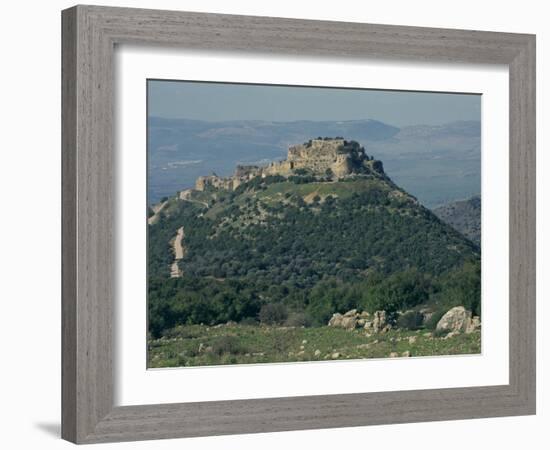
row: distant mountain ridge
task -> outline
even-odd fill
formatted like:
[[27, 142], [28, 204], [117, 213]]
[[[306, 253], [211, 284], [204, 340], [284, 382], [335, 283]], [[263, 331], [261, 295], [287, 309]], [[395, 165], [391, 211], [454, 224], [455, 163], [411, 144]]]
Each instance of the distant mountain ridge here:
[[[160, 127], [172, 129], [176, 128], [182, 131], [190, 131], [200, 134], [204, 137], [214, 135], [216, 131], [223, 130], [229, 135], [250, 135], [261, 136], [274, 139], [274, 143], [282, 136], [280, 130], [284, 130], [288, 137], [282, 138], [285, 141], [291, 139], [289, 143], [293, 143], [305, 140], [314, 136], [348, 136], [353, 135], [354, 139], [367, 138], [374, 140], [381, 139], [387, 139], [399, 132], [399, 128], [373, 119], [337, 121], [313, 121], [303, 120], [287, 122], [256, 120], [246, 120], [214, 122], [185, 119], [175, 119], [156, 117], [149, 117], [148, 125], [152, 129]], [[293, 134], [301, 137], [298, 139], [292, 139]]]

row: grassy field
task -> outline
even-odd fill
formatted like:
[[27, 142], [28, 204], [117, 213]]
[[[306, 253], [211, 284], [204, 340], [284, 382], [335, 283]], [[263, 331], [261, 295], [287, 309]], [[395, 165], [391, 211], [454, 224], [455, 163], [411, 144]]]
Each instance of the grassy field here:
[[479, 331], [471, 334], [461, 334], [449, 338], [437, 337], [427, 330], [412, 331], [402, 330], [392, 330], [384, 334], [368, 335], [362, 330], [349, 331], [333, 327], [293, 328], [235, 324], [211, 327], [200, 325], [180, 326], [170, 331], [165, 337], [148, 341], [148, 368], [215, 365], [335, 360], [412, 356], [423, 356], [469, 354], [481, 353], [481, 337]]

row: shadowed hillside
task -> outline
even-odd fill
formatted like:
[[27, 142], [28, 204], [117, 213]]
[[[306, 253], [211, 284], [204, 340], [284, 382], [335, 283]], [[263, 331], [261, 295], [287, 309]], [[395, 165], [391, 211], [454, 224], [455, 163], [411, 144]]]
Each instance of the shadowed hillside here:
[[434, 209], [433, 211], [441, 220], [450, 225], [477, 245], [481, 245], [481, 196], [475, 196], [465, 200], [461, 200], [444, 205]]

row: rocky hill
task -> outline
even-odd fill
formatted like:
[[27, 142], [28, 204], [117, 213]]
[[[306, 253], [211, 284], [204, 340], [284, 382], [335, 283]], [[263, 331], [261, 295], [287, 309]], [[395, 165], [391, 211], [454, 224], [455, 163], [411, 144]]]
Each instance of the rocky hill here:
[[481, 130], [479, 121], [456, 122], [435, 126], [410, 126], [399, 128], [375, 120], [313, 121], [276, 122], [268, 121], [232, 121], [210, 122], [182, 119], [148, 118], [148, 205], [151, 206], [176, 191], [193, 187], [196, 179], [202, 175], [208, 175], [212, 170], [222, 177], [230, 177], [237, 165], [262, 165], [287, 157], [288, 147], [318, 136], [342, 136], [359, 142], [384, 162], [384, 169], [397, 184], [416, 197], [424, 206], [432, 207], [470, 196], [479, 192], [480, 180], [480, 154]]
[[292, 146], [288, 149], [288, 154], [285, 160], [272, 162], [265, 166], [251, 165], [238, 165], [233, 175], [228, 177], [221, 177], [214, 175], [198, 177], [195, 186], [196, 190], [203, 191], [209, 187], [218, 189], [235, 190], [238, 186], [251, 180], [256, 177], [277, 176], [289, 177], [295, 174], [308, 175], [319, 177], [327, 177], [333, 180], [340, 180], [355, 174], [370, 174], [383, 176], [384, 174], [381, 161], [375, 161], [366, 154], [364, 148], [354, 141], [347, 142], [342, 138], [320, 138], [311, 140], [303, 144]]
[[478, 195], [465, 200], [456, 201], [436, 208], [433, 211], [440, 219], [454, 228], [479, 246], [481, 243], [481, 197]]
[[303, 316], [312, 324], [326, 324], [334, 312], [346, 312], [353, 308], [366, 311], [385, 310], [390, 315], [396, 311], [428, 305], [443, 307], [462, 305], [479, 315], [479, 250], [476, 245], [439, 219], [387, 176], [381, 162], [368, 155], [359, 143], [338, 138], [313, 140], [289, 147], [286, 159], [263, 165], [240, 167], [229, 177], [212, 176], [198, 178], [195, 188], [178, 193], [150, 211], [148, 231], [149, 321], [154, 336], [178, 324], [213, 324], [231, 321], [254, 320], [265, 305], [279, 305], [291, 314]]

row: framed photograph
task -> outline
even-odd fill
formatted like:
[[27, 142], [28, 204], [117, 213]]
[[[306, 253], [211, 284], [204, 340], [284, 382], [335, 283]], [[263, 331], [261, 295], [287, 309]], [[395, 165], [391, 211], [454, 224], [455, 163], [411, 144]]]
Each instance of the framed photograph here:
[[532, 35], [89, 6], [76, 6], [62, 12], [63, 36], [63, 160], [62, 437], [75, 443], [88, 443], [279, 431], [531, 414], [535, 411], [535, 39]]

